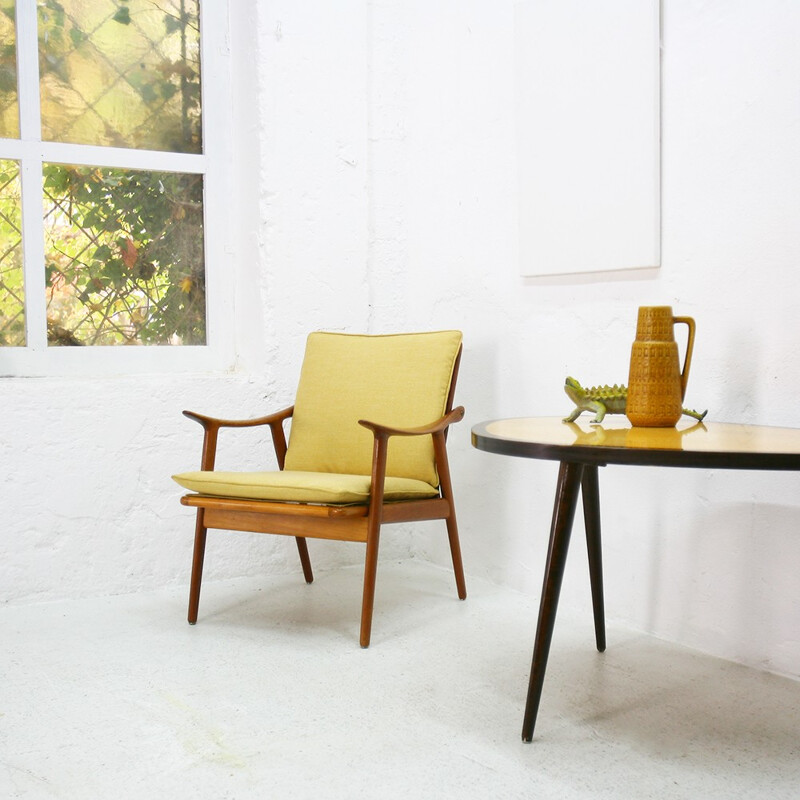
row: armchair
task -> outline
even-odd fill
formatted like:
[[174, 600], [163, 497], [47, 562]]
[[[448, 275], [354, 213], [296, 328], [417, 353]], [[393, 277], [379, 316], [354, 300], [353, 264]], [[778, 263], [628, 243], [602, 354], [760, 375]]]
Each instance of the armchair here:
[[[209, 528], [278, 534], [295, 537], [305, 581], [314, 581], [306, 538], [361, 542], [366, 545], [360, 638], [362, 648], [370, 642], [381, 528], [383, 524], [442, 519], [446, 524], [458, 595], [463, 600], [466, 592], [446, 446], [447, 427], [465, 416], [463, 407], [452, 408], [461, 350], [461, 332], [452, 331], [375, 336], [316, 332], [309, 335], [294, 406], [251, 420], [223, 420], [184, 410], [184, 414], [203, 426], [204, 436], [200, 470], [173, 475], [174, 480], [192, 493], [183, 496], [180, 503], [197, 509], [188, 616], [191, 625], [197, 622], [206, 537]], [[269, 426], [278, 469], [264, 472], [231, 472], [214, 470], [218, 434], [225, 427]], [[283, 428], [291, 420], [288, 444]]]

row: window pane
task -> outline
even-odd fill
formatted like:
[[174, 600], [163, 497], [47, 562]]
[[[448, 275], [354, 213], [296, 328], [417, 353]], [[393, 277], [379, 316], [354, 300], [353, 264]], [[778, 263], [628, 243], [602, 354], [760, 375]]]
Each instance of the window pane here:
[[17, 89], [16, 44], [15, 17], [15, 0], [0, 0], [0, 138], [19, 138], [19, 113]]
[[39, 48], [42, 130], [43, 140], [193, 153], [201, 153], [199, 30], [199, 0], [129, 0], [124, 4], [114, 0], [39, 0]]
[[19, 166], [17, 162], [6, 160], [0, 160], [0, 346], [23, 346], [25, 342], [24, 298], [22, 256], [21, 215]]
[[83, 167], [48, 164], [44, 165], [46, 292], [49, 345], [84, 345], [147, 344], [192, 345], [205, 344], [205, 279], [203, 233], [203, 188], [202, 175]]

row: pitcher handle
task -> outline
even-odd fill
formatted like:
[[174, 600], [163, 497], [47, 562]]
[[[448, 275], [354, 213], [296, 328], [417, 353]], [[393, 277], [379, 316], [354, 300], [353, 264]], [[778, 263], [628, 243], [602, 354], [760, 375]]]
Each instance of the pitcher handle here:
[[685, 397], [691, 363], [695, 334], [695, 322], [693, 318], [689, 317], [673, 317], [673, 324], [680, 323], [686, 324], [688, 328], [688, 336], [685, 356], [681, 376], [681, 396], [682, 402]]

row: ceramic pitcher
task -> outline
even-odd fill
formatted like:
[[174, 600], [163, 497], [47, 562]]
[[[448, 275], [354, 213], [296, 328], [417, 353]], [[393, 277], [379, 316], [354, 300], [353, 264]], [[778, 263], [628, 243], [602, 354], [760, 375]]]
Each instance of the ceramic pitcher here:
[[[691, 317], [674, 317], [670, 306], [645, 306], [639, 308], [635, 341], [632, 346], [626, 408], [626, 415], [633, 426], [648, 427], [670, 427], [675, 425], [681, 416], [691, 362], [695, 333], [695, 322]], [[682, 369], [679, 360], [678, 348], [674, 335], [674, 327], [678, 322], [688, 326], [688, 338]]]

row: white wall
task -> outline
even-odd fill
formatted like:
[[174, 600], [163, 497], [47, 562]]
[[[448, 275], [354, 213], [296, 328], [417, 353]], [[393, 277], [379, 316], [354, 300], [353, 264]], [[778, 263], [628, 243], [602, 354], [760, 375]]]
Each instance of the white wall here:
[[[405, 163], [409, 199], [407, 283], [432, 286], [432, 298], [416, 300], [416, 324], [462, 324], [467, 344], [460, 398], [468, 407], [468, 425], [487, 417], [566, 413], [571, 407], [560, 386], [569, 373], [588, 383], [625, 382], [638, 305], [664, 303], [697, 320], [698, 332], [687, 403], [709, 409], [709, 420], [795, 425], [800, 367], [795, 307], [800, 296], [800, 161], [797, 95], [800, 57], [794, 44], [800, 31], [800, 7], [788, 2], [699, 4], [666, 0], [664, 7], [663, 116], [663, 265], [659, 272], [523, 282], [517, 275], [512, 77], [512, 3], [444, 3], [409, 5], [409, 74], [403, 81], [408, 112]], [[608, 616], [723, 656], [800, 676], [800, 601], [796, 589], [799, 552], [797, 475], [656, 470], [617, 467], [601, 471]], [[465, 431], [457, 440], [456, 473], [469, 569], [533, 593], [539, 591], [557, 466], [512, 460], [470, 450]], [[576, 534], [562, 601], [564, 606], [590, 614], [584, 545]], [[419, 544], [419, 552], [446, 563], [442, 548]]]
[[[698, 332], [687, 404], [709, 408], [709, 419], [792, 426], [800, 377], [796, 315], [800, 253], [800, 113], [795, 92], [800, 76], [800, 5], [774, 0], [741, 3], [664, 0], [662, 216], [662, 268], [657, 272], [526, 280], [518, 276], [513, 63], [512, 0], [349, 0], [338, 4], [271, 1], [240, 6], [233, 24], [237, 142], [236, 244], [230, 267], [237, 284], [237, 372], [227, 375], [0, 381], [0, 397], [9, 429], [0, 440], [6, 535], [0, 538], [0, 598], [15, 601], [128, 591], [187, 580], [192, 522], [167, 475], [197, 461], [197, 432], [179, 413], [184, 406], [227, 415], [250, 415], [290, 402], [306, 332], [315, 328], [374, 331], [460, 326], [466, 337], [458, 399], [469, 416], [451, 435], [451, 452], [467, 571], [536, 594], [540, 586], [557, 465], [502, 458], [471, 449], [468, 427], [484, 418], [568, 412], [570, 405], [561, 387], [567, 373], [587, 383], [625, 381], [637, 306], [662, 302], [697, 320]], [[728, 658], [800, 677], [800, 623], [797, 475], [611, 468], [601, 471], [608, 617]], [[290, 540], [218, 534], [209, 545], [208, 577], [298, 569]], [[563, 609], [590, 614], [585, 558], [578, 521], [562, 597]], [[406, 546], [384, 536], [386, 557], [410, 554], [447, 563], [443, 531], [430, 524]], [[311, 543], [321, 567], [358, 559], [357, 549]], [[256, 463], [254, 450], [235, 436], [222, 457]]]

